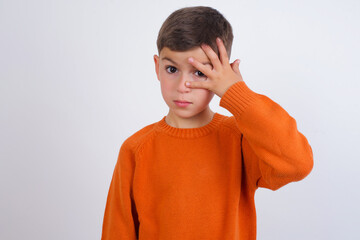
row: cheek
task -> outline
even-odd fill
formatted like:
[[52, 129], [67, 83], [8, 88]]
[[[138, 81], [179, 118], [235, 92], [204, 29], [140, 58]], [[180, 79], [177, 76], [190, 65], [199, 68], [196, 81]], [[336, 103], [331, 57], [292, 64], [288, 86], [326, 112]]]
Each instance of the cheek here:
[[170, 83], [172, 82], [166, 81], [162, 81], [161, 86], [162, 91], [166, 93], [167, 92], [171, 92], [174, 88], [174, 84]]
[[209, 102], [212, 98], [214, 95], [214, 93], [208, 90], [204, 89], [194, 89], [195, 91], [194, 90], [194, 95], [198, 96], [197, 97], [197, 99], [201, 100], [203, 102]]
[[162, 79], [161, 84], [161, 90], [162, 94], [165, 99], [166, 100], [173, 97], [172, 95], [173, 95], [175, 90], [176, 90], [175, 86], [169, 81], [165, 81], [167, 80]]
[[170, 78], [169, 76], [164, 73], [162, 74], [161, 75], [161, 88], [164, 90], [174, 90], [172, 89], [176, 88], [176, 82], [175, 80]]

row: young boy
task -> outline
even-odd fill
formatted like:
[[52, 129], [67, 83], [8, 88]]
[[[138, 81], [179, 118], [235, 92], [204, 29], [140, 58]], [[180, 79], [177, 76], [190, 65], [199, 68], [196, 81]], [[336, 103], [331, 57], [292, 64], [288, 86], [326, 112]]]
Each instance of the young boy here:
[[[127, 239], [154, 240], [256, 240], [256, 214], [254, 200], [255, 190], [260, 187], [276, 190], [291, 182], [301, 180], [309, 174], [313, 166], [312, 150], [305, 136], [298, 131], [296, 121], [280, 106], [264, 95], [256, 93], [247, 87], [240, 74], [238, 61], [229, 62], [233, 37], [231, 24], [214, 8], [198, 6], [182, 8], [172, 13], [163, 24], [159, 33], [157, 43], [159, 56], [154, 55], [156, 73], [161, 86], [162, 96], [169, 108], [169, 113], [159, 121], [143, 128], [125, 140], [121, 147], [110, 185], [104, 216], [102, 236], [103, 240]], [[230, 111], [234, 115], [230, 117], [211, 111], [209, 103], [215, 94], [221, 98], [219, 105]]]

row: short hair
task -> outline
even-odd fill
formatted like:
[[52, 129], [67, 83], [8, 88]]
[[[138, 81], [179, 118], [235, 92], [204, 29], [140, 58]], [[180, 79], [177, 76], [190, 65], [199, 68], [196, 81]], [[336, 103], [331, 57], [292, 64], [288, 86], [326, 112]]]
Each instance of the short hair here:
[[202, 43], [209, 45], [219, 57], [220, 57], [218, 48], [216, 42], [217, 37], [221, 38], [227, 51], [228, 57], [230, 58], [233, 39], [233, 34], [231, 25], [219, 11], [213, 8], [204, 6], [197, 6], [193, 7], [185, 7], [177, 10], [170, 14], [164, 22], [161, 27], [158, 34], [157, 42], [158, 54], [164, 47], [168, 47], [171, 51], [186, 51], [196, 47], [200, 47]]

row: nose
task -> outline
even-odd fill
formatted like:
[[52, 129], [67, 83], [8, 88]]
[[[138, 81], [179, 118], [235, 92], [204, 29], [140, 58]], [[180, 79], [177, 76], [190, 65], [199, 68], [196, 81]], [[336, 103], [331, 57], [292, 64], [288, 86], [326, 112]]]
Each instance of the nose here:
[[180, 93], [186, 93], [191, 91], [191, 88], [187, 87], [185, 84], [186, 81], [191, 81], [191, 77], [186, 75], [187, 74], [181, 74], [180, 79], [179, 77], [179, 82], [177, 87], [177, 91]]

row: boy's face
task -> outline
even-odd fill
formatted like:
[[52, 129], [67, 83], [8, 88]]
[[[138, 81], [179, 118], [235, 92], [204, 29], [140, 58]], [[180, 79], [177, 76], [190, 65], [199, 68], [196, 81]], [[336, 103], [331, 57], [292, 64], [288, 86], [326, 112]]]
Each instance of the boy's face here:
[[[215, 93], [209, 90], [200, 88], [196, 89], [192, 89], [185, 86], [185, 81], [207, 81], [207, 77], [188, 62], [188, 57], [193, 57], [207, 66], [212, 69], [211, 61], [203, 50], [199, 47], [183, 52], [173, 51], [166, 47], [165, 47], [160, 51], [160, 56], [154, 55], [155, 68], [158, 80], [160, 80], [162, 96], [169, 108], [169, 113], [172, 117], [176, 117], [179, 122], [184, 118], [201, 117], [200, 115], [208, 114], [209, 108], [208, 104], [209, 104]], [[188, 104], [180, 104], [175, 102], [177, 101], [184, 101], [191, 102]]]

